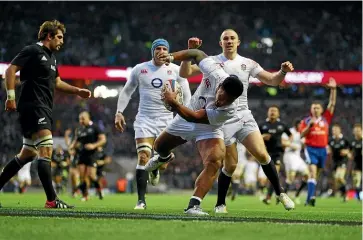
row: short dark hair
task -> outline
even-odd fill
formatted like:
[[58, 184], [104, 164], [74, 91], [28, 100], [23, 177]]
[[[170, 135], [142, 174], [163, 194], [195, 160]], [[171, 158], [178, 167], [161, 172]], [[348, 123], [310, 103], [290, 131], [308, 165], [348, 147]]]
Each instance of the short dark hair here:
[[323, 108], [324, 108], [323, 103], [321, 101], [315, 100], [310, 104], [313, 105], [319, 105]]
[[271, 108], [275, 108], [279, 110], [280, 112], [280, 107], [278, 105], [274, 104], [270, 106], [269, 105], [269, 110]]
[[229, 76], [222, 82], [221, 86], [229, 96], [236, 98], [237, 98], [243, 93], [244, 87], [241, 81], [235, 76]]
[[331, 126], [334, 127], [339, 127], [341, 130], [341, 125], [339, 123], [335, 123]]
[[65, 25], [60, 22], [57, 20], [53, 20], [51, 21], [45, 21], [40, 27], [38, 34], [38, 40], [40, 41], [45, 40], [49, 33], [53, 38], [57, 33], [59, 29], [64, 35], [66, 31]]

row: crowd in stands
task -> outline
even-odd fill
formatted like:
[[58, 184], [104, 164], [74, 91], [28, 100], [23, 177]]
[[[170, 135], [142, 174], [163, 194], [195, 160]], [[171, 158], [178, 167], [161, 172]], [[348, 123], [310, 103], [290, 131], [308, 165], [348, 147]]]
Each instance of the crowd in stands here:
[[[289, 59], [298, 70], [362, 70], [362, 8], [360, 2], [332, 2], [328, 4], [319, 2], [285, 2], [281, 4], [270, 2], [158, 2], [70, 2], [51, 1], [47, 2], [0, 2], [0, 62], [9, 62], [24, 46], [35, 42], [40, 25], [44, 20], [57, 19], [63, 22], [67, 29], [64, 48], [57, 55], [57, 63], [65, 65], [120, 66], [132, 66], [150, 59], [151, 42], [156, 38], [163, 37], [169, 40], [172, 50], [186, 49], [188, 37], [198, 36], [203, 40], [202, 50], [211, 55], [220, 53], [218, 42], [220, 34], [224, 29], [233, 28], [238, 32], [241, 40], [240, 54], [253, 59], [266, 69], [279, 69], [281, 62]], [[55, 94], [53, 136], [63, 136], [66, 129], [76, 127], [80, 110], [86, 110], [91, 113], [93, 121], [107, 134], [109, 147], [115, 155], [136, 156], [133, 125], [138, 105], [138, 95], [136, 91], [125, 112], [127, 127], [125, 132], [121, 134], [116, 131], [113, 124], [117, 98], [93, 98], [86, 101], [76, 97], [59, 94]], [[326, 105], [330, 92], [322, 87], [291, 86], [286, 89], [279, 89], [272, 95], [267, 88], [254, 86], [249, 89], [250, 108], [259, 124], [265, 120], [268, 106], [275, 104], [281, 106], [281, 120], [289, 124], [296, 118], [300, 118], [308, 114], [310, 101], [321, 98]], [[168, 183], [181, 188], [191, 188], [195, 179], [201, 168], [201, 163], [195, 149], [194, 143], [187, 143], [176, 150], [178, 159], [171, 164], [164, 176]], [[22, 147], [22, 138], [17, 121], [17, 113], [5, 113], [3, 105], [7, 96], [2, 83], [0, 90], [0, 166], [11, 159]], [[351, 138], [351, 125], [362, 121], [361, 116], [362, 109], [361, 86], [355, 86], [348, 95], [342, 87], [339, 91], [335, 115], [333, 121], [341, 124], [345, 135]]]
[[241, 41], [240, 52], [245, 56], [255, 60], [267, 69], [278, 69], [281, 61], [292, 60], [296, 69], [307, 70], [361, 70], [362, 48], [362, 8], [360, 2], [333, 2], [328, 4], [321, 2], [287, 2], [283, 4], [277, 4], [273, 2], [182, 2], [70, 2], [50, 1], [46, 2], [2, 2], [0, 6], [0, 61], [9, 62], [25, 44], [33, 43], [36, 39], [40, 24], [45, 20], [57, 19], [65, 23], [67, 29], [64, 48], [57, 56], [58, 64], [75, 65], [133, 66], [150, 58], [151, 43], [154, 39], [163, 37], [169, 40], [172, 50], [186, 49], [188, 37], [197, 36], [204, 40], [202, 48], [207, 54], [217, 54], [220, 50], [218, 43], [221, 32], [227, 28], [233, 28], [239, 33]]

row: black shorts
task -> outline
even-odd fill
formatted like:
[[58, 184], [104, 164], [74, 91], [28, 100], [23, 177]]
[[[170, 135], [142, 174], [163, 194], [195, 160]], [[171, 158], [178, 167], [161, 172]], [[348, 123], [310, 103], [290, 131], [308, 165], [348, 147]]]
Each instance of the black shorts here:
[[335, 172], [338, 167], [341, 168], [347, 168], [347, 162], [345, 161], [337, 161], [339, 162], [334, 162], [334, 170]]
[[101, 167], [97, 167], [97, 172], [96, 173], [97, 177], [103, 177], [105, 175], [104, 166], [99, 166]]
[[54, 177], [58, 176], [62, 176], [63, 172], [63, 169], [59, 167], [56, 167], [52, 169], [52, 172]]
[[97, 160], [95, 156], [93, 155], [95, 154], [90, 155], [86, 155], [80, 154], [79, 156], [78, 165], [84, 164], [85, 165], [91, 167], [97, 167]]
[[52, 130], [53, 119], [52, 118], [52, 112], [49, 110], [45, 108], [33, 107], [24, 107], [20, 109], [18, 109], [19, 117], [19, 122], [21, 127], [22, 135], [26, 138], [31, 138], [31, 136], [41, 130], [45, 129]]
[[283, 153], [274, 153], [270, 154], [271, 159], [274, 163], [276, 165], [282, 165], [282, 157]]
[[362, 163], [361, 159], [356, 161], [355, 162], [354, 170], [357, 170], [362, 171]]

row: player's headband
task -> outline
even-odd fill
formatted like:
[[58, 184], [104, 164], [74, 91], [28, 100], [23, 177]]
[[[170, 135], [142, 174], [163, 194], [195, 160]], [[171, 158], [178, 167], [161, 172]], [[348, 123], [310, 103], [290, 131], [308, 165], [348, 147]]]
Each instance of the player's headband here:
[[154, 51], [157, 47], [161, 46], [165, 46], [168, 50], [169, 52], [169, 44], [167, 40], [163, 39], [157, 39], [152, 43], [151, 50], [151, 54], [153, 58], [154, 56]]

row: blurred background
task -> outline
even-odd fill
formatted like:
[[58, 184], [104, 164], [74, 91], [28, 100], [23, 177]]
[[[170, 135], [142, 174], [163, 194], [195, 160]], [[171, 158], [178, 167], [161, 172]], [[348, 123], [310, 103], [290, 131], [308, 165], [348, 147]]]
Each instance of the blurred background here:
[[[64, 47], [57, 55], [57, 62], [61, 77], [71, 84], [88, 88], [93, 92], [94, 98], [86, 101], [79, 98], [59, 93], [55, 95], [53, 135], [57, 144], [61, 144], [65, 148], [63, 135], [67, 129], [73, 129], [78, 126], [78, 114], [84, 110], [89, 111], [94, 122], [107, 134], [108, 140], [106, 151], [112, 158], [112, 163], [107, 168], [106, 180], [108, 188], [112, 191], [119, 191], [117, 181], [125, 178], [130, 185], [123, 191], [133, 191], [133, 179], [137, 158], [135, 146], [133, 125], [139, 101], [138, 90], [134, 94], [124, 114], [127, 122], [127, 130], [120, 135], [114, 127], [114, 116], [116, 109], [118, 93], [122, 88], [132, 67], [137, 64], [151, 59], [150, 48], [153, 40], [161, 37], [167, 39], [171, 46], [171, 51], [187, 48], [187, 39], [196, 36], [203, 40], [202, 50], [209, 55], [219, 54], [221, 50], [218, 43], [220, 35], [225, 28], [232, 28], [239, 34], [241, 41], [238, 54], [256, 61], [266, 70], [277, 71], [283, 61], [291, 60], [297, 72], [288, 76], [285, 83], [278, 87], [263, 86], [252, 79], [248, 91], [250, 108], [259, 124], [266, 119], [268, 106], [275, 104], [281, 107], [281, 120], [291, 126], [294, 119], [308, 116], [310, 103], [314, 100], [320, 100], [327, 105], [330, 90], [323, 86], [330, 76], [336, 77], [339, 85], [337, 103], [333, 120], [342, 126], [343, 133], [348, 139], [352, 139], [352, 126], [362, 120], [362, 2], [217, 2], [78, 2], [0, 2], [0, 75], [5, 71], [7, 65], [24, 46], [36, 42], [39, 26], [46, 20], [57, 19], [64, 23], [67, 29]], [[162, 175], [161, 184], [157, 189], [149, 188], [149, 191], [169, 191], [179, 189], [192, 189], [195, 179], [203, 167], [193, 143], [190, 142], [176, 149], [176, 159]], [[4, 113], [4, 108], [0, 106], [0, 168], [18, 152], [22, 145], [22, 139], [17, 122], [17, 113]], [[328, 163], [324, 176], [326, 189], [328, 189], [331, 167]], [[2, 80], [0, 94], [0, 104], [4, 106], [6, 91]], [[190, 87], [193, 93], [198, 85], [200, 77], [191, 79]], [[38, 186], [36, 167], [32, 166], [33, 185]]]

